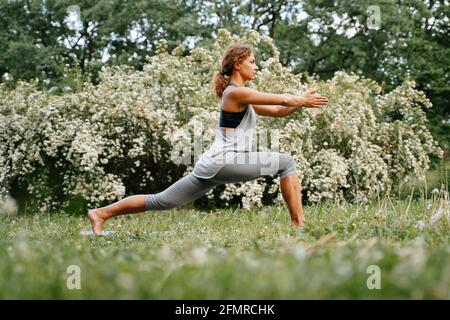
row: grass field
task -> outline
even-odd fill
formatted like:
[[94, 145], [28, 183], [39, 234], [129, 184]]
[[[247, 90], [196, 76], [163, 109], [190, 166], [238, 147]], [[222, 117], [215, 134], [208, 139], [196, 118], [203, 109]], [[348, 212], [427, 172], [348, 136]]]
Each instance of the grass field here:
[[[109, 237], [82, 237], [79, 232], [90, 229], [90, 224], [84, 216], [56, 215], [33, 215], [0, 216], [0, 299], [344, 299], [348, 298], [363, 299], [450, 299], [450, 204], [448, 194], [448, 162], [428, 174], [426, 184], [413, 180], [395, 195], [383, 197], [366, 206], [347, 204], [341, 206], [328, 202], [305, 206], [306, 225], [301, 233], [290, 227], [287, 207], [265, 207], [249, 212], [240, 209], [203, 212], [187, 207], [171, 210], [116, 217], [107, 223], [106, 228], [117, 232]], [[74, 274], [80, 274], [80, 289], [68, 289], [67, 283], [73, 283]], [[379, 288], [368, 289], [368, 282], [373, 285], [378, 274]], [[70, 265], [80, 267], [73, 274]]]

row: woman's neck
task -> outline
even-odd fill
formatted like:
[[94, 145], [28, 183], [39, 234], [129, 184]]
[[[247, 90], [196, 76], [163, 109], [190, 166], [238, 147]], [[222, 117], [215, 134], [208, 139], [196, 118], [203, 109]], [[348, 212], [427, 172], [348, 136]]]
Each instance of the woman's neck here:
[[245, 81], [241, 79], [231, 78], [230, 81], [230, 83], [232, 83], [237, 86], [245, 86]]

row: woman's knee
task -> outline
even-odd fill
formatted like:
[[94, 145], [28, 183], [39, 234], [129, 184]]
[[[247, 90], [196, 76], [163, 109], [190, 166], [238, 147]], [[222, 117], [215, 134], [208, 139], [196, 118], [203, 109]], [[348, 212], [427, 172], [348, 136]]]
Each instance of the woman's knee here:
[[145, 196], [145, 201], [147, 210], [169, 210], [193, 201], [202, 196], [217, 185], [217, 184], [212, 181], [198, 178], [191, 174], [179, 180], [163, 191], [155, 194], [149, 194]]
[[178, 205], [177, 204], [170, 201], [165, 200], [161, 197], [161, 193], [156, 193], [158, 194], [147, 194], [145, 197], [145, 202], [147, 210], [168, 210], [176, 207]]
[[284, 177], [297, 174], [296, 166], [296, 162], [294, 158], [290, 155], [282, 152], [281, 157], [280, 170], [277, 172], [280, 174], [280, 178], [284, 178]]

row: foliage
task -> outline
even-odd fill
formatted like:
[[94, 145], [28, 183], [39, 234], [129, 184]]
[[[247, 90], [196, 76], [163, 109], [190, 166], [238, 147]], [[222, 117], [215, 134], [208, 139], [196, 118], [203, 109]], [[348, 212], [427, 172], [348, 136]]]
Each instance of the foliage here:
[[[77, 89], [79, 77], [66, 70], [81, 69], [82, 78], [97, 84], [99, 80], [98, 74], [102, 66], [127, 64], [141, 70], [146, 63], [145, 56], [155, 54], [160, 39], [166, 39], [170, 50], [180, 45], [182, 54], [188, 54], [188, 47], [202, 47], [210, 51], [220, 29], [224, 28], [235, 34], [243, 34], [251, 30], [270, 36], [280, 51], [280, 63], [292, 68], [294, 73], [316, 75], [323, 79], [331, 79], [336, 71], [354, 72], [379, 82], [388, 92], [410, 77], [433, 103], [434, 108], [426, 110], [429, 120], [428, 127], [448, 153], [450, 143], [449, 126], [449, 72], [448, 25], [449, 7], [447, 0], [405, 0], [397, 1], [389, 0], [365, 1], [342, 0], [324, 1], [312, 0], [298, 1], [284, 0], [274, 1], [264, 0], [245, 2], [234, 0], [152, 1], [146, 0], [124, 1], [117, 0], [77, 1], [80, 12], [79, 29], [69, 28], [68, 10], [74, 3], [68, 0], [14, 0], [0, 0], [0, 81], [6, 81], [11, 85], [20, 80], [40, 79], [39, 86], [54, 91], [65, 92], [67, 88]], [[368, 9], [375, 5], [380, 9], [380, 24], [378, 28], [367, 27], [373, 13]], [[266, 52], [262, 49], [262, 57]]]
[[[90, 207], [121, 198], [129, 194], [158, 192], [192, 170], [196, 159], [213, 141], [219, 114], [218, 100], [214, 97], [211, 80], [225, 48], [236, 40], [248, 43], [258, 52], [260, 47], [270, 48], [271, 55], [260, 62], [263, 67], [255, 81], [250, 86], [262, 91], [281, 93], [302, 94], [308, 85], [279, 63], [279, 52], [270, 38], [251, 31], [241, 38], [221, 29], [212, 51], [196, 47], [186, 56], [182, 55], [179, 46], [169, 54], [166, 42], [160, 41], [156, 56], [150, 57], [142, 72], [127, 66], [102, 68], [101, 81], [98, 85], [86, 84], [81, 91], [55, 95], [37, 90], [35, 82], [29, 83], [21, 82], [12, 92], [1, 86], [0, 115], [0, 192], [4, 194], [12, 192], [14, 197], [28, 200], [30, 206], [39, 212], [52, 211], [73, 206], [74, 199], [82, 199]], [[338, 72], [331, 80], [323, 81], [309, 80], [309, 85], [316, 86], [319, 92], [330, 98], [330, 105], [320, 110], [302, 109], [286, 118], [259, 117], [256, 135], [262, 131], [279, 132], [280, 151], [289, 153], [295, 157], [308, 201], [316, 202], [323, 198], [366, 202], [382, 191], [387, 191], [410, 173], [420, 176], [428, 169], [430, 155], [442, 156], [442, 152], [425, 126], [427, 120], [423, 108], [430, 108], [431, 104], [422, 92], [415, 90], [413, 81], [407, 81], [388, 94], [382, 94], [380, 86], [372, 81], [353, 74]], [[231, 204], [238, 197], [244, 208], [249, 209], [254, 205], [261, 206], [263, 198], [280, 202], [282, 197], [277, 193], [279, 181], [273, 177], [240, 183], [241, 188], [216, 188], [208, 196]], [[197, 145], [199, 133], [203, 150], [194, 150], [194, 159], [186, 164], [180, 151], [192, 148], [191, 137]]]

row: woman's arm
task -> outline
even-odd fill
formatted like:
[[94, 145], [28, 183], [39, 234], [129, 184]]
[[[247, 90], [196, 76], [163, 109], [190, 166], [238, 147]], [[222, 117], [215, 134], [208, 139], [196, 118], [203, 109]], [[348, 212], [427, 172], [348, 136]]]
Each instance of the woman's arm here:
[[238, 87], [228, 91], [227, 96], [238, 104], [242, 104], [244, 105], [248, 104], [257, 105], [285, 105], [288, 99], [285, 95], [281, 94], [276, 94], [260, 92], [256, 90], [250, 88], [242, 87]]
[[324, 105], [328, 104], [328, 100], [325, 96], [316, 95], [314, 90], [310, 90], [302, 97], [300, 97], [288, 94], [284, 95], [289, 105], [289, 98], [292, 99], [291, 103], [296, 105], [290, 107], [281, 105], [262, 105], [252, 104], [257, 114], [265, 116], [280, 117], [284, 117], [296, 111], [301, 107], [312, 108], [319, 108]]
[[290, 113], [294, 112], [299, 107], [305, 107], [316, 108], [327, 104], [328, 100], [326, 97], [315, 94], [315, 91], [308, 91], [308, 93], [302, 97], [289, 94], [276, 94], [260, 92], [251, 88], [241, 87], [231, 89], [228, 93], [229, 98], [233, 100], [238, 104], [267, 105], [280, 105], [286, 107], [293, 107], [296, 109]]
[[258, 105], [252, 104], [252, 106], [255, 111], [258, 115], [274, 117], [284, 117], [294, 112], [300, 108], [301, 107], [287, 107], [280, 105]]
[[295, 112], [302, 107], [300, 106], [295, 107], [277, 106], [279, 110], [278, 111], [278, 117], [284, 117]]

